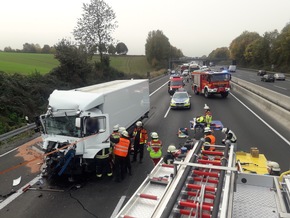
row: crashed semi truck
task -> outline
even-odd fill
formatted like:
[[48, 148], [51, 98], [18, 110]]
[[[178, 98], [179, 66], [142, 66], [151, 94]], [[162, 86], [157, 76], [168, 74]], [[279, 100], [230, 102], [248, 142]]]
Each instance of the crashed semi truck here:
[[72, 90], [54, 90], [49, 98], [47, 112], [39, 117], [37, 121], [43, 140], [43, 147], [45, 154], [45, 161], [43, 169], [43, 175], [50, 176], [73, 175], [95, 170], [95, 156], [104, 148], [109, 148], [110, 144], [109, 137], [113, 130], [113, 126], [118, 124], [127, 129], [137, 121], [147, 117], [150, 109], [149, 92], [149, 81], [145, 79], [117, 80], [90, 86], [79, 88]]

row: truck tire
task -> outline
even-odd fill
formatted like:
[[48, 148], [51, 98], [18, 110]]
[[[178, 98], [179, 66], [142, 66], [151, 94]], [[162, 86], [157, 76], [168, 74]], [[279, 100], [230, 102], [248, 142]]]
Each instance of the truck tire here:
[[207, 89], [205, 89], [204, 94], [205, 98], [209, 98], [210, 96], [210, 95]]
[[194, 91], [195, 95], [199, 95], [199, 91], [198, 93], [197, 88], [198, 87], [194, 86]]

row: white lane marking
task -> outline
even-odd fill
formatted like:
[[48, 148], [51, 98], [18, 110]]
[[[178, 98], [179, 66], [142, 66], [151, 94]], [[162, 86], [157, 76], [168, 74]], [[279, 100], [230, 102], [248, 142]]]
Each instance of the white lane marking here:
[[116, 217], [116, 216], [120, 210], [122, 206], [124, 201], [125, 201], [126, 196], [122, 196], [119, 201], [112, 214], [110, 218], [112, 218]]
[[282, 87], [274, 85], [274, 87], [281, 88], [279, 89], [287, 90], [287, 88]]
[[171, 108], [170, 105], [167, 111], [164, 116], [164, 118], [166, 118]]
[[168, 82], [165, 83], [153, 92], [149, 95], [150, 97], [158, 91], [164, 86], [168, 84]]
[[6, 206], [9, 204], [23, 193], [23, 191], [22, 190], [29, 185], [31, 186], [35, 184], [35, 183], [42, 177], [38, 176], [36, 177], [25, 185], [18, 190], [13, 194], [8, 197], [2, 202], [0, 204], [0, 210], [1, 210]]
[[15, 148], [1, 155], [0, 156], [1, 157], [2, 157], [18, 149], [18, 148], [19, 147]]
[[284, 142], [290, 146], [290, 142], [284, 137], [276, 130], [272, 127], [258, 115], [252, 110], [247, 106], [239, 99], [234, 95], [231, 92], [230, 94], [238, 101], [247, 109], [254, 115], [269, 128], [281, 138]]

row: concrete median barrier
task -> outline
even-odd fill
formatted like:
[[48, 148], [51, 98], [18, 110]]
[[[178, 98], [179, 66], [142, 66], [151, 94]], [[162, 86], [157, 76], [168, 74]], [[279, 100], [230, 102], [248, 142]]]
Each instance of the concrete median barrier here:
[[235, 78], [232, 78], [232, 89], [242, 94], [246, 95], [248, 100], [264, 111], [269, 115], [274, 117], [283, 122], [280, 122], [284, 127], [290, 131], [290, 99], [288, 96], [282, 95], [276, 92], [264, 88], [243, 80]]

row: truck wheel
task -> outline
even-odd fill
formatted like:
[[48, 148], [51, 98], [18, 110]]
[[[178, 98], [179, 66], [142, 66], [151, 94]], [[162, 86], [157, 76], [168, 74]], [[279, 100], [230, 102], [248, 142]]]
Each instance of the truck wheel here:
[[209, 98], [209, 94], [207, 89], [205, 89], [204, 94], [205, 97], [208, 98]]
[[197, 88], [195, 85], [194, 89], [194, 93], [197, 95], [199, 95], [199, 91], [198, 93]]

